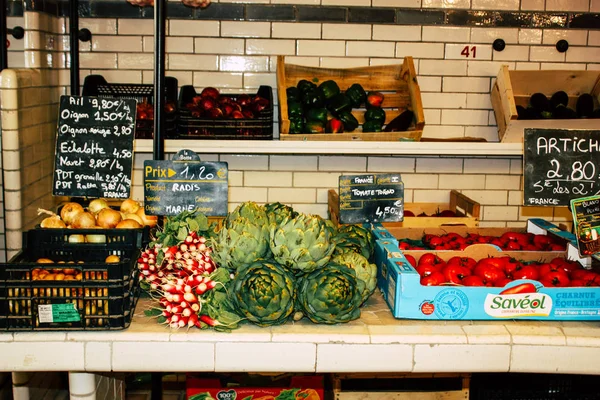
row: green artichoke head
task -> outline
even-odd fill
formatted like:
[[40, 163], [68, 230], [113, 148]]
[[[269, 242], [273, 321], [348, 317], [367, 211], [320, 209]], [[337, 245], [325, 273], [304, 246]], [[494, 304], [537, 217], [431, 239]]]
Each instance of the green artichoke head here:
[[287, 321], [293, 312], [296, 298], [296, 281], [294, 275], [275, 262], [264, 260], [259, 260], [246, 267], [239, 269], [233, 281], [231, 293], [232, 299], [232, 304], [239, 314], [246, 318], [251, 322], [260, 326], [269, 326], [282, 324]]
[[360, 307], [365, 284], [362, 280], [356, 278], [355, 270], [333, 263], [329, 264], [300, 278], [297, 291], [299, 305], [305, 315], [312, 321], [316, 323], [333, 324], [351, 321], [360, 317]]
[[264, 205], [265, 210], [268, 218], [269, 219], [269, 223], [279, 225], [284, 219], [289, 218], [294, 218], [299, 214], [291, 207], [278, 202], [274, 202], [272, 203], [268, 203]]
[[338, 253], [343, 253], [347, 251], [355, 251], [361, 253], [366, 259], [371, 259], [374, 251], [375, 245], [373, 234], [369, 229], [359, 225], [341, 225], [339, 228], [333, 239], [336, 244]]
[[251, 222], [248, 218], [242, 217], [238, 217], [222, 227], [217, 236], [211, 239], [211, 246], [213, 250], [213, 258], [218, 265], [233, 270], [247, 266], [259, 259], [266, 257], [270, 255], [269, 241], [269, 230], [267, 225], [258, 225]]
[[325, 265], [329, 260], [335, 248], [335, 244], [331, 240], [331, 235], [322, 219], [303, 214], [299, 214], [296, 218], [286, 218], [279, 226], [272, 225], [270, 229], [270, 247], [275, 260], [286, 267], [291, 269], [298, 275], [312, 271]]
[[333, 263], [343, 265], [354, 270], [357, 278], [365, 283], [364, 291], [361, 293], [363, 304], [375, 290], [377, 281], [377, 265], [370, 263], [362, 254], [352, 251], [341, 254], [334, 254], [332, 261]]
[[252, 223], [256, 225], [268, 225], [268, 219], [265, 210], [265, 208], [252, 201], [248, 201], [243, 203], [238, 206], [230, 213], [228, 215], [225, 221], [225, 225], [227, 225], [232, 221], [240, 217], [246, 218]]

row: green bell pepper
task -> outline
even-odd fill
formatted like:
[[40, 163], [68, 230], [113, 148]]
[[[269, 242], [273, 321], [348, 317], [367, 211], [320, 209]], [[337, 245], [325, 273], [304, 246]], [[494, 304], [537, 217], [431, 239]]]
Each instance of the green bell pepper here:
[[288, 87], [286, 90], [286, 94], [288, 102], [291, 100], [300, 101], [301, 97], [301, 93], [299, 89], [296, 87], [295, 87], [291, 86], [293, 87]]
[[331, 80], [329, 80], [322, 82], [318, 87], [323, 96], [326, 101], [339, 94], [340, 93], [340, 89], [338, 85], [335, 81]]
[[382, 125], [383, 124], [378, 121], [374, 120], [368, 120], [370, 121], [365, 121], [363, 125], [362, 126], [362, 131], [365, 132], [381, 132], [382, 130]]
[[314, 83], [310, 81], [303, 79], [298, 82], [297, 87], [298, 88], [300, 92], [304, 93], [310, 91], [316, 90], [318, 86]]
[[340, 113], [338, 117], [342, 122], [344, 126], [344, 131], [348, 132], [352, 132], [353, 131], [357, 128], [359, 124], [358, 121], [351, 112], [347, 111], [343, 111], [345, 112]]
[[336, 116], [343, 112], [347, 111], [351, 111], [352, 107], [349, 99], [343, 94], [339, 93], [328, 101], [326, 106], [329, 111], [335, 116]]
[[305, 127], [306, 125], [306, 130], [310, 133], [325, 133], [325, 123], [324, 123], [320, 121], [307, 121]]
[[308, 121], [317, 121], [326, 122], [327, 120], [327, 109], [323, 108], [312, 108], [307, 111], [305, 116]]
[[291, 120], [292, 117], [302, 117], [303, 115], [303, 108], [302, 104], [298, 101], [292, 100], [291, 102], [288, 98], [288, 104], [287, 102], [288, 108], [288, 116]]
[[377, 121], [381, 125], [385, 124], [386, 115], [385, 111], [382, 108], [378, 107], [373, 107], [368, 109], [367, 110], [364, 116], [366, 121]]
[[366, 102], [367, 95], [363, 87], [359, 84], [355, 83], [348, 88], [345, 93], [350, 100], [353, 108], [357, 108]]
[[302, 101], [303, 104], [306, 109], [315, 108], [319, 108], [323, 106], [324, 102], [323, 98], [321, 94], [318, 90], [312, 90], [314, 91], [304, 92], [303, 96]]
[[304, 118], [300, 117], [301, 118], [293, 117], [295, 118], [290, 118], [290, 124], [289, 133], [291, 134], [295, 134], [304, 133], [305, 127], [305, 125]]

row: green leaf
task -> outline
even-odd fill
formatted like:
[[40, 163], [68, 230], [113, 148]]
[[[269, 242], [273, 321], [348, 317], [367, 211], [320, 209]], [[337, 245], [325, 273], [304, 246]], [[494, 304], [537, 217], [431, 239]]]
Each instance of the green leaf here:
[[209, 392], [204, 392], [206, 393], [201, 393], [193, 395], [192, 396], [187, 399], [189, 400], [215, 400], [210, 394]]
[[145, 316], [150, 317], [152, 317], [157, 316], [162, 314], [162, 310], [161, 310], [157, 308], [151, 308], [153, 309], [145, 310], [144, 312]]
[[165, 324], [166, 322], [166, 317], [165, 317], [161, 315], [157, 318], [157, 322], [160, 324]]
[[252, 400], [253, 396], [254, 395], [249, 395], [251, 396], [248, 396], [242, 399], [243, 400]]
[[199, 230], [199, 226], [198, 222], [195, 219], [189, 218], [185, 221], [188, 223], [190, 233], [191, 232], [198, 232]]
[[180, 241], [184, 241], [188, 234], [188, 230], [184, 227], [180, 227], [177, 233], [177, 237], [176, 238]]
[[296, 393], [301, 389], [295, 388], [291, 388], [293, 389], [282, 390], [280, 394], [274, 399], [276, 400], [296, 400]]

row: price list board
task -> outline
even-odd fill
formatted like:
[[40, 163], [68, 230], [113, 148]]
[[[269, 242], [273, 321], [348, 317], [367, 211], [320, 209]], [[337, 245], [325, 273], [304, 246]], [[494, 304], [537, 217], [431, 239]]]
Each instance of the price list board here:
[[130, 99], [100, 98], [79, 96], [61, 96], [56, 143], [53, 194], [57, 196], [125, 199], [130, 196], [133, 150], [133, 143], [135, 132], [136, 100]]
[[525, 129], [524, 138], [524, 206], [570, 206], [570, 199], [592, 196], [600, 194], [600, 131], [593, 130]]
[[340, 223], [351, 224], [370, 222], [376, 223], [383, 222], [398, 222], [403, 220], [404, 192], [404, 187], [399, 174], [370, 174], [366, 175], [342, 175], [339, 179], [339, 190], [340, 206], [339, 215]]
[[592, 256], [600, 251], [600, 196], [590, 196], [571, 200], [571, 207], [573, 216], [574, 228], [577, 238], [580, 257]]

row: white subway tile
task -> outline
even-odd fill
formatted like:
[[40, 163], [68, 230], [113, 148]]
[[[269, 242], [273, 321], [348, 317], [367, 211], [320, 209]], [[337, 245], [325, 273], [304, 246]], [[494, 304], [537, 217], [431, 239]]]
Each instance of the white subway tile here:
[[449, 27], [427, 26], [423, 26], [422, 31], [422, 40], [424, 41], [452, 43], [452, 42], [459, 43], [468, 43], [470, 40], [470, 36], [471, 32], [470, 28], [462, 27]]
[[[228, 171], [228, 183], [230, 187], [243, 187], [244, 185], [244, 172], [240, 171]], [[200, 158], [205, 161], [206, 161], [204, 157]]]
[[194, 52], [197, 54], [244, 54], [244, 39], [232, 39], [210, 38], [194, 38]]
[[439, 174], [439, 189], [455, 189], [459, 190], [466, 189], [484, 189], [485, 185], [485, 175], [469, 175], [465, 174], [461, 175], [453, 175]]
[[139, 69], [146, 70], [144, 69], [152, 70], [154, 67], [154, 54], [136, 53], [118, 53], [117, 61], [119, 69]]
[[559, 11], [563, 12], [570, 11], [589, 11], [590, 0], [546, 0], [546, 11]]
[[295, 41], [293, 40], [260, 39], [246, 39], [246, 54], [257, 54], [280, 55], [295, 55]]
[[464, 162], [464, 173], [474, 173], [497, 174], [508, 174], [510, 169], [510, 159], [501, 159], [479, 158], [467, 158]]
[[550, 62], [546, 63], [541, 63], [541, 70], [585, 70], [586, 68], [586, 64], [568, 63], [563, 63], [557, 62], [555, 63]]
[[286, 64], [291, 64], [305, 66], [315, 67], [319, 67], [320, 65], [320, 58], [318, 57], [300, 57], [286, 56], [285, 59]]
[[530, 48], [530, 61], [556, 62], [565, 61], [565, 53], [558, 52], [554, 46], [535, 46]]
[[465, 127], [465, 137], [473, 137], [482, 138], [490, 142], [498, 142], [499, 140], [498, 134], [498, 130], [496, 126], [486, 126], [488, 127], [480, 126], [475, 126], [471, 127]]
[[440, 92], [442, 87], [442, 77], [423, 76], [419, 76], [417, 79], [421, 92]]
[[277, 79], [275, 73], [244, 73], [243, 78], [243, 87], [246, 89], [254, 88], [258, 89], [259, 86], [264, 85], [275, 87], [277, 86]]
[[493, 59], [496, 61], [529, 61], [529, 46], [517, 45], [513, 45], [511, 46], [507, 46], [504, 50], [500, 52], [496, 51], [493, 52]]
[[590, 3], [590, 12], [600, 12], [600, 0], [591, 0]]
[[571, 45], [566, 53], [566, 62], [594, 62], [596, 63], [600, 62], [600, 47], [571, 47]]
[[507, 65], [510, 69], [514, 69], [516, 63], [503, 61], [504, 62], [494, 61], [468, 61], [468, 76], [491, 76], [495, 77], [498, 73], [503, 65]]
[[416, 159], [416, 173], [456, 173], [461, 174], [463, 170], [463, 158], [450, 158], [428, 157], [420, 157]]
[[394, 43], [387, 42], [367, 41], [348, 41], [346, 45], [346, 55], [352, 57], [394, 57], [395, 53], [395, 47]]
[[117, 34], [117, 20], [112, 18], [85, 18], [80, 20], [79, 27], [81, 29], [85, 28], [90, 30], [90, 32], [94, 35], [113, 34]]
[[438, 108], [443, 109], [463, 108], [467, 107], [467, 95], [464, 93], [422, 93], [421, 96], [424, 109], [425, 108]]
[[242, 203], [242, 202], [251, 201], [259, 202], [263, 203], [268, 201], [267, 188], [256, 188], [238, 187], [234, 187], [230, 186], [228, 192], [228, 200], [230, 205], [235, 202]]
[[501, 1], [493, 0], [472, 0], [471, 8], [475, 10], [519, 10], [520, 4], [520, 0], [505, 0]]
[[421, 0], [372, 0], [373, 7], [391, 7], [412, 8], [421, 8]]
[[457, 0], [453, 1], [443, 0], [422, 0], [422, 7], [425, 8], [463, 8], [470, 9], [470, 0]]
[[459, 138], [465, 136], [465, 126], [452, 126], [444, 125], [446, 126], [439, 125], [441, 126], [427, 125], [426, 123], [423, 134], [423, 137], [430, 138], [446, 139], [449, 138]]
[[[590, 46], [599, 46], [600, 44], [600, 30], [591, 30], [589, 31], [588, 44]], [[599, 2], [600, 4], [600, 0], [599, 0]]]
[[295, 203], [291, 203], [291, 205], [295, 211], [309, 215], [318, 215], [325, 219], [329, 218], [328, 209], [328, 204], [315, 204]]
[[151, 19], [123, 19], [121, 18], [117, 20], [118, 24], [117, 30], [119, 35], [154, 35], [154, 21]]
[[359, 58], [337, 57], [322, 57], [321, 60], [320, 67], [325, 68], [349, 68], [369, 66], [369, 58]]
[[518, 221], [519, 207], [517, 206], [487, 206], [483, 206], [483, 220], [488, 221]]
[[88, 53], [80, 53], [79, 57], [80, 63], [81, 68], [99, 69], [110, 68], [117, 68], [117, 53], [96, 53], [90, 52]]
[[322, 35], [323, 39], [331, 39], [354, 40], [370, 40], [372, 36], [372, 32], [371, 25], [359, 24], [322, 24]]
[[415, 172], [415, 158], [399, 157], [368, 157], [367, 172], [389, 172], [394, 173], [411, 172]]
[[544, 11], [545, 7], [545, 0], [521, 0], [521, 10], [529, 10], [540, 11]]
[[523, 192], [519, 190], [520, 191], [509, 191], [508, 200], [508, 205], [523, 205]]
[[213, 86], [221, 88], [241, 88], [243, 85], [243, 77], [242, 73], [216, 72], [206, 72], [193, 72], [193, 85], [196, 87], [200, 87]]
[[317, 39], [321, 38], [321, 24], [313, 23], [296, 23], [274, 22], [273, 21], [271, 35], [274, 38], [308, 39]]
[[[194, 53], [194, 39], [190, 37], [166, 37], [165, 48], [167, 53]], [[146, 49], [150, 49], [149, 51], [154, 51], [154, 42], [153, 37], [145, 37], [144, 44], [144, 48], [146, 52]]]
[[516, 65], [515, 70], [539, 70], [540, 68], [540, 63], [536, 62], [517, 62]]
[[296, 187], [336, 188], [339, 186], [339, 177], [342, 173], [316, 172], [295, 172], [293, 176], [293, 186]]
[[497, 125], [495, 117], [495, 112], [490, 110], [489, 113], [488, 125]]
[[221, 37], [242, 37], [246, 38], [259, 37], [270, 37], [271, 25], [267, 22], [256, 22], [234, 21], [221, 21]]
[[421, 40], [421, 26], [405, 26], [383, 25], [373, 25], [373, 40], [405, 41], [409, 42]]
[[247, 72], [267, 72], [269, 69], [269, 58], [264, 56], [219, 56], [219, 70], [222, 71]]
[[587, 64], [587, 70], [600, 70], [600, 64]]
[[[335, 343], [320, 344], [317, 345], [317, 359], [316, 368], [317, 372], [337, 371], [344, 372], [350, 372], [358, 370], [368, 372], [385, 371], [410, 372], [412, 368], [413, 350], [411, 346], [406, 344], [351, 344]], [[373, 360], [375, 368], [366, 365], [361, 361], [366, 359]]]
[[218, 70], [218, 63], [217, 56], [207, 55], [174, 54], [169, 54], [167, 57], [167, 63], [168, 69], [175, 70], [189, 70], [190, 66], [194, 66], [194, 69], [203, 70]]
[[352, 171], [350, 172], [359, 171], [366, 171], [366, 157], [335, 156], [319, 156], [319, 171]]
[[[550, 45], [554, 46], [558, 41], [563, 39], [568, 41], [570, 46], [575, 46], [579, 45], [584, 46], [588, 43], [587, 42], [588, 31], [584, 30], [566, 30], [544, 29], [543, 32], [543, 38], [542, 43], [545, 45]], [[571, 47], [568, 48], [571, 50]]]
[[[505, 345], [479, 345], [442, 344], [438, 345], [416, 345], [414, 351], [414, 359], [413, 372], [425, 372], [434, 370], [444, 372], [473, 370], [479, 366], [478, 370], [492, 372], [503, 371], [507, 371], [510, 363], [510, 347]], [[438, 363], [438, 368], [433, 367]]]
[[247, 187], [257, 186], [262, 187], [292, 187], [292, 172], [282, 172], [262, 171], [260, 172], [248, 171], [244, 173], [244, 186]]
[[444, 45], [441, 43], [410, 43], [400, 42], [396, 44], [396, 57], [401, 57], [410, 56], [421, 59], [424, 58], [430, 58], [439, 59], [444, 58]]
[[320, 5], [326, 6], [324, 5], [333, 6], [371, 6], [371, 1], [369, 0], [322, 0]]
[[327, 204], [328, 202], [328, 193], [329, 189], [325, 188], [323, 189], [317, 189], [317, 193], [316, 202], [320, 204]]
[[541, 29], [530, 29], [520, 28], [518, 35], [518, 44], [540, 44], [542, 40], [542, 36], [543, 30]]
[[[395, 65], [402, 64], [403, 60], [404, 59], [392, 58], [370, 58], [369, 66], [378, 66]], [[415, 62], [415, 68], [418, 75], [418, 62]]]
[[523, 163], [522, 159], [518, 158], [520, 159], [515, 159], [511, 160], [510, 165], [510, 174], [521, 175], [522, 175], [523, 171]]
[[317, 40], [297, 40], [297, 54], [300, 56], [345, 56], [345, 41]]
[[507, 205], [508, 193], [507, 191], [499, 190], [463, 190], [462, 194], [481, 204], [486, 205]]
[[424, 118], [427, 123], [429, 123], [433, 125], [439, 125], [441, 122], [441, 110], [437, 109], [424, 109]]
[[449, 60], [419, 60], [419, 74], [424, 75], [454, 76], [463, 76], [467, 75], [467, 61]]
[[[419, 203], [449, 203], [449, 190], [413, 190], [413, 197], [412, 202]], [[405, 203], [407, 202], [405, 199]]]
[[402, 180], [406, 189], [438, 189], [438, 175], [434, 174], [416, 174], [406, 173], [402, 175]]
[[521, 176], [517, 175], [488, 175], [486, 181], [486, 189], [497, 189], [516, 190], [520, 189], [521, 185]]
[[445, 44], [445, 58], [447, 59], [468, 60], [472, 59], [483, 60], [492, 60], [492, 46], [483, 44], [474, 45], [468, 44]]
[[115, 51], [124, 52], [140, 52], [143, 50], [142, 43], [142, 36], [104, 36], [98, 35], [92, 37], [92, 51], [105, 52]]
[[470, 94], [466, 94], [466, 109], [492, 109], [491, 96], [488, 94], [474, 94], [468, 93]]
[[181, 20], [177, 20], [177, 23], [171, 23], [169, 27], [169, 34], [172, 36], [205, 36], [218, 37], [220, 34], [220, 22], [216, 21]]
[[441, 123], [445, 125], [488, 125], [488, 111], [480, 110], [442, 110]]
[[283, 156], [273, 155], [270, 158], [270, 170], [275, 171], [316, 171], [318, 166], [318, 156], [301, 156], [287, 155]]
[[269, 161], [268, 156], [256, 155], [220, 155], [220, 162], [228, 162], [228, 170], [268, 170], [268, 163]]
[[476, 27], [478, 28], [471, 28], [471, 37], [470, 42], [473, 44], [482, 43], [491, 44], [497, 39], [503, 39], [506, 44], [516, 44], [518, 41], [518, 36], [519, 30], [516, 28], [492, 28], [488, 27], [484, 28]]
[[280, 202], [285, 204], [296, 203], [315, 203], [316, 199], [316, 188], [277, 188], [269, 187], [268, 190], [268, 202]]

